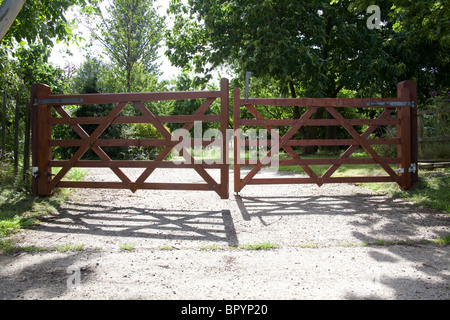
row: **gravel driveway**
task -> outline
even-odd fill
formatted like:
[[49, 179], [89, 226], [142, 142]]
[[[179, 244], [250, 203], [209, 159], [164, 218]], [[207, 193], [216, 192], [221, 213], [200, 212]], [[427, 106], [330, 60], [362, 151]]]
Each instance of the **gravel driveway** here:
[[[436, 211], [416, 207], [399, 199], [395, 199], [349, 184], [311, 185], [246, 186], [238, 196], [232, 193], [227, 201], [212, 192], [153, 191], [105, 190], [80, 189], [57, 215], [47, 217], [39, 228], [15, 235], [20, 245], [53, 248], [67, 244], [82, 245], [83, 250], [62, 252], [56, 250], [0, 256], [0, 299], [313, 299], [450, 299], [450, 246], [422, 244], [421, 240], [432, 240], [450, 233], [450, 216]], [[201, 178], [191, 169], [170, 170], [157, 169], [151, 177], [152, 181], [202, 182]], [[118, 180], [110, 170], [94, 170], [85, 179], [112, 181]], [[264, 243], [277, 248], [268, 250], [251, 250], [237, 247]], [[128, 170], [130, 178], [136, 177], [140, 172]], [[382, 240], [389, 245], [378, 245]]]

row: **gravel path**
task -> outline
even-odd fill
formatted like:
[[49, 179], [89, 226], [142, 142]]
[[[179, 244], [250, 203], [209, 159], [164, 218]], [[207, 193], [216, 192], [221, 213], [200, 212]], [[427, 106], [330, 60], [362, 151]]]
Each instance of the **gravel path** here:
[[[66, 244], [82, 244], [85, 250], [64, 252], [49, 250], [42, 252], [0, 256], [0, 299], [373, 299], [450, 299], [450, 246], [420, 244], [420, 240], [432, 240], [449, 234], [450, 215], [422, 208], [352, 185], [340, 184], [319, 186], [309, 185], [246, 186], [239, 195], [230, 194], [230, 199], [222, 200], [214, 192], [148, 191], [140, 190], [133, 194], [128, 190], [79, 190], [58, 215], [47, 217], [39, 228], [15, 235], [20, 245], [53, 248]], [[157, 169], [152, 176], [153, 181], [202, 182], [201, 178], [192, 170], [171, 170]], [[94, 170], [86, 179], [113, 181], [118, 180], [110, 170]], [[269, 243], [279, 247], [271, 250], [246, 250], [233, 247]], [[407, 245], [374, 245], [379, 241], [413, 241]], [[129, 169], [127, 173], [132, 179], [140, 173]]]

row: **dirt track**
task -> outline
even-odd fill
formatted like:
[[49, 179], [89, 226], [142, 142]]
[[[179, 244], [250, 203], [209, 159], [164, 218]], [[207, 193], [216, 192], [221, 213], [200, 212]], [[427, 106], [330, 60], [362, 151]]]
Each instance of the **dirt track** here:
[[[30, 254], [0, 255], [0, 298], [7, 299], [327, 299], [450, 299], [450, 247], [431, 244], [423, 245], [419, 241], [436, 239], [449, 233], [450, 217], [435, 211], [415, 207], [398, 199], [394, 199], [351, 185], [325, 185], [320, 188], [312, 185], [248, 186], [237, 196], [232, 193], [229, 200], [221, 200], [214, 192], [138, 191], [134, 194], [126, 190], [78, 190], [75, 196], [57, 216], [48, 217], [40, 228], [16, 235], [20, 245], [53, 248], [66, 244], [84, 244], [84, 251], [58, 252], [54, 250]], [[202, 181], [195, 172], [188, 170], [157, 170], [152, 177], [156, 181]], [[230, 247], [268, 242], [278, 245], [277, 249], [263, 251], [236, 249]], [[95, 179], [116, 180], [110, 171], [95, 170]], [[414, 241], [408, 245], [373, 245], [378, 241]], [[72, 276], [79, 273], [80, 285], [71, 288], [70, 284], [78, 284]], [[133, 251], [123, 251], [124, 246], [133, 247]]]

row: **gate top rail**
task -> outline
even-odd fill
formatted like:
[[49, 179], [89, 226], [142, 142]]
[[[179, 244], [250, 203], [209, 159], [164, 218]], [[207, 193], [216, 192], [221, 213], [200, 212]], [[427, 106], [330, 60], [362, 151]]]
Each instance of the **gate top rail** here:
[[410, 99], [400, 98], [249, 98], [247, 102], [244, 98], [240, 98], [242, 105], [264, 105], [286, 107], [293, 106], [326, 107], [356, 107], [369, 108], [367, 107], [384, 108], [387, 106], [394, 108], [399, 108], [403, 106], [410, 106]]
[[44, 99], [35, 99], [33, 103], [36, 105], [42, 104], [53, 105], [84, 105], [95, 104], [120, 103], [140, 101], [155, 101], [178, 100], [218, 98], [221, 97], [221, 91], [179, 91], [175, 92], [167, 91], [165, 92], [156, 92], [134, 93], [85, 94], [61, 95], [49, 95]]

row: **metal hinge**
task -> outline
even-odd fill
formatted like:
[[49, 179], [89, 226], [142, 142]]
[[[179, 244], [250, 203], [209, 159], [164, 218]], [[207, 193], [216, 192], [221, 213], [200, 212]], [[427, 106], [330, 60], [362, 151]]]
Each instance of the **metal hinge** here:
[[65, 98], [61, 99], [55, 98], [51, 98], [47, 99], [35, 99], [34, 104], [35, 106], [41, 104], [61, 105], [62, 104], [79, 104], [84, 102], [85, 101], [81, 98]]
[[414, 101], [405, 102], [391, 101], [392, 102], [387, 101], [385, 102], [368, 102], [367, 101], [366, 106], [387, 106], [396, 107], [407, 106], [411, 106], [413, 109], [414, 107]]
[[[411, 163], [410, 167], [408, 168], [408, 172], [412, 173], [416, 173], [417, 169], [417, 164], [415, 163]], [[399, 168], [397, 169], [393, 169], [393, 171], [401, 173], [405, 173], [405, 169], [403, 168]]]

